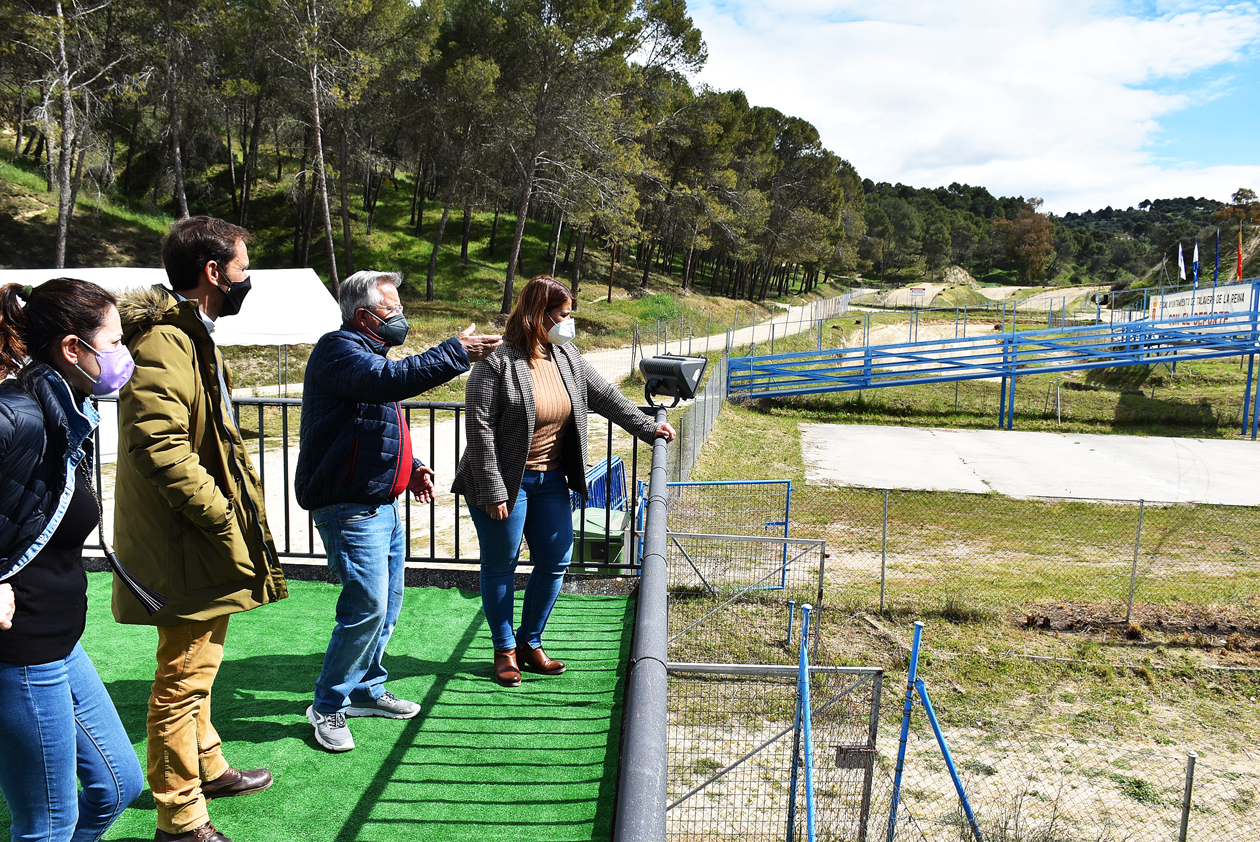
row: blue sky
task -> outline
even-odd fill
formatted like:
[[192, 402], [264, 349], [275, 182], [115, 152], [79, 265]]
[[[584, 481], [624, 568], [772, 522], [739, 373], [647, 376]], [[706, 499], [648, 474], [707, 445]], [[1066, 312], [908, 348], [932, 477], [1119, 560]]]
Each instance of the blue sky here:
[[688, 10], [708, 43], [709, 62], [694, 80], [719, 89], [743, 89], [753, 104], [771, 106], [814, 123], [828, 149], [850, 160], [864, 178], [930, 187], [957, 182], [984, 185], [997, 194], [1041, 197], [1054, 213], [1135, 205], [1146, 199], [1191, 195], [1226, 200], [1239, 186], [1260, 190], [1260, 3], [1125, 2], [1121, 0], [976, 0], [965, 3], [921, 0], [690, 0]]

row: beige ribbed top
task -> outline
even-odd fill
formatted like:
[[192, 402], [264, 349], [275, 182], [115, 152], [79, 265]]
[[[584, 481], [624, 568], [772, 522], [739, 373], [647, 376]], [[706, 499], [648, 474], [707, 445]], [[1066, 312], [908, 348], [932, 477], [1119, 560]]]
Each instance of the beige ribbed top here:
[[553, 357], [548, 349], [544, 357], [529, 361], [533, 382], [535, 406], [535, 428], [529, 454], [525, 466], [526, 470], [544, 471], [561, 469], [562, 452], [560, 444], [565, 434], [572, 425], [572, 404]]

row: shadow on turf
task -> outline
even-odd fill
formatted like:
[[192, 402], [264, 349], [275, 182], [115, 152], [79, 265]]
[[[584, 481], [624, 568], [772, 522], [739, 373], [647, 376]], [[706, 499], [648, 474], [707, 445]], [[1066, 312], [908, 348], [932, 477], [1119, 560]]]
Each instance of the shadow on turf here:
[[[466, 750], [457, 730], [424, 725], [439, 699], [445, 709], [468, 707], [470, 716], [519, 736], [564, 733], [566, 745], [553, 747], [555, 762], [513, 762], [501, 751], [486, 752], [484, 761], [425, 763], [431, 774], [407, 783], [456, 786], [468, 777], [460, 769], [519, 769], [520, 809], [508, 820], [497, 821], [485, 811], [471, 810], [457, 822], [429, 819], [424, 822], [462, 839], [466, 834], [531, 838], [527, 828], [534, 826], [548, 839], [558, 838], [543, 829], [588, 828], [594, 841], [611, 838], [624, 688], [631, 635], [632, 602], [607, 613], [607, 630], [593, 631], [588, 624], [601, 609], [591, 611], [569, 632], [561, 615], [549, 630], [584, 652], [571, 663], [569, 679], [525, 675], [530, 694], [504, 695], [503, 716], [486, 715], [487, 701], [501, 692], [490, 686], [492, 667], [488, 658], [471, 650], [484, 626], [479, 614], [472, 616], [447, 660], [435, 661], [391, 653], [387, 660], [391, 681], [420, 676], [434, 677], [433, 684], [421, 700], [422, 715], [405, 723], [397, 741], [339, 829], [328, 828], [327, 839], [342, 842], [361, 839], [378, 820], [372, 814], [390, 786], [397, 786], [409, 766], [405, 755], [420, 742], [432, 749]], [[293, 737], [323, 755], [303, 714], [309, 697], [323, 661], [322, 651], [303, 654], [274, 654], [225, 660], [215, 681], [214, 722], [224, 742], [270, 743]], [[150, 683], [146, 680], [118, 680], [107, 685], [129, 735], [142, 754]], [[614, 669], [617, 675], [609, 714], [597, 713], [602, 704], [580, 685], [583, 672]], [[591, 803], [591, 798], [567, 798], [556, 789], [566, 786], [596, 786], [592, 820], [570, 821], [554, 811]], [[545, 781], [547, 769], [592, 767], [565, 781]], [[602, 761], [581, 763], [565, 755], [601, 749]], [[153, 811], [152, 796], [147, 788], [130, 809]], [[476, 806], [474, 802], [428, 797], [423, 803]], [[294, 719], [282, 723], [267, 720], [292, 711]], [[547, 716], [550, 708], [564, 709], [564, 717]], [[592, 715], [572, 716], [573, 711], [590, 707]], [[471, 679], [476, 686], [451, 686]], [[465, 833], [451, 833], [457, 824]], [[596, 739], [580, 740], [584, 732]]]

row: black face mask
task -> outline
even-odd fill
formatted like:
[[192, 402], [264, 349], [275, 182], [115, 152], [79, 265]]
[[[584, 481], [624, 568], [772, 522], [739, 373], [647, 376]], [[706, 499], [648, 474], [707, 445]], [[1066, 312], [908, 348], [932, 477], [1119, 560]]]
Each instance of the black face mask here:
[[220, 290], [225, 296], [219, 312], [219, 316], [232, 316], [238, 314], [246, 296], [252, 288], [250, 277], [246, 276], [240, 283], [230, 283], [227, 292]]
[[398, 346], [404, 344], [409, 331], [409, 324], [404, 314], [398, 313], [382, 319], [371, 311], [364, 309], [378, 321], [379, 325], [374, 333], [382, 342], [389, 346]]

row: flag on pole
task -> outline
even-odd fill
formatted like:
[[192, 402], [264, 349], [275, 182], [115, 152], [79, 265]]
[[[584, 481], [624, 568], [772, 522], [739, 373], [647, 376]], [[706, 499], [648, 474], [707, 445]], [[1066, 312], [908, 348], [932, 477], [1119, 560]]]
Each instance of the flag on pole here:
[[1210, 300], [1211, 312], [1215, 312], [1216, 298], [1216, 291], [1218, 282], [1220, 261], [1219, 226], [1216, 231], [1215, 258], [1213, 277], [1213, 285]]
[[1240, 219], [1238, 230], [1237, 261], [1236, 280], [1241, 280], [1243, 272], [1242, 249], [1242, 222]]
[[1199, 271], [1199, 249], [1197, 239], [1196, 239], [1193, 258], [1193, 287], [1197, 292], [1197, 287]]
[[1185, 280], [1187, 276], [1182, 245], [1179, 242], [1178, 247], [1178, 265], [1179, 277], [1181, 280]]

